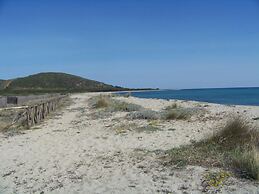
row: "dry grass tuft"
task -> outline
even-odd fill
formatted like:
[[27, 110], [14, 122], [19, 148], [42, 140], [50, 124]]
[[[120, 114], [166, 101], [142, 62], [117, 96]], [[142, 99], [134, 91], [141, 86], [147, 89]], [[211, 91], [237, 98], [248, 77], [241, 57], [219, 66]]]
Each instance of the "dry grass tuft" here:
[[108, 107], [108, 103], [106, 99], [101, 99], [97, 101], [95, 108], [104, 108]]
[[253, 127], [249, 125], [247, 120], [239, 117], [230, 120], [223, 129], [212, 138], [213, 141], [218, 142], [218, 143], [226, 148], [231, 149], [236, 147], [237, 146], [248, 146], [253, 147], [254, 144], [255, 146], [256, 141], [259, 140], [259, 134], [257, 130]]
[[170, 156], [170, 160], [169, 164], [173, 164], [178, 167], [182, 167], [186, 165], [200, 165], [208, 167], [219, 167], [231, 169], [239, 175], [239, 176], [252, 178], [253, 179], [259, 180], [259, 155], [258, 148], [259, 136], [259, 132], [255, 128], [250, 125], [242, 118], [238, 117], [229, 121], [223, 129], [212, 137], [202, 141], [194, 143], [190, 145], [172, 149], [168, 152]]
[[92, 102], [91, 106], [96, 109], [103, 108], [107, 108], [109, 105], [110, 101], [109, 97], [100, 95], [101, 96], [99, 96], [95, 98], [91, 98], [90, 102], [91, 101]]
[[233, 154], [233, 165], [236, 169], [238, 173], [241, 177], [247, 178], [251, 178], [257, 180], [259, 180], [259, 149], [254, 147], [253, 149], [244, 151], [243, 152], [238, 150]]
[[126, 124], [121, 124], [114, 127], [113, 130], [118, 134], [126, 133], [128, 131], [132, 131], [136, 129], [137, 128], [138, 128], [137, 124], [133, 123], [128, 123]]
[[106, 111], [114, 112], [118, 111], [127, 112], [137, 111], [142, 109], [143, 108], [139, 105], [134, 104], [121, 101], [113, 99], [112, 96], [108, 96], [99, 95], [101, 96], [96, 96], [92, 98], [89, 100], [90, 106], [94, 109], [106, 109]]
[[[4, 110], [0, 111], [0, 131], [5, 132], [9, 130], [9, 126], [11, 126], [13, 122], [13, 120], [19, 116], [19, 115], [23, 113], [23, 111], [21, 110]], [[15, 127], [18, 128], [18, 125]], [[19, 124], [20, 125], [21, 125], [20, 121]]]

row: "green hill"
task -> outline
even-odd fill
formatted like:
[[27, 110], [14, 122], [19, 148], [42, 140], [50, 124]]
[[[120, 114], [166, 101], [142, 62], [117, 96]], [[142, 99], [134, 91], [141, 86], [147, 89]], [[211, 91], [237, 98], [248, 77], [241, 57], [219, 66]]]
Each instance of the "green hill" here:
[[88, 92], [109, 91], [113, 91], [128, 90], [125, 88], [110, 85], [100, 82], [83, 78], [78, 76], [62, 73], [55, 73], [51, 72], [49, 73], [41, 73], [21, 78], [14, 79], [10, 80], [0, 80], [0, 93], [38, 93], [61, 92]]
[[1, 80], [0, 78], [0, 89], [3, 89], [3, 86], [4, 80]]

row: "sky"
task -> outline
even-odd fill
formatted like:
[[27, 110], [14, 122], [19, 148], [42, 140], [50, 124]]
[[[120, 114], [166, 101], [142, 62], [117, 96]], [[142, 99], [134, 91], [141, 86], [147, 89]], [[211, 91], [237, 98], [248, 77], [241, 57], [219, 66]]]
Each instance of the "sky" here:
[[226, 87], [252, 87], [259, 86], [259, 0], [72, 0], [0, 0], [0, 79], [9, 79], [28, 75], [40, 72], [65, 72], [116, 85], [135, 88], [148, 87], [168, 89]]

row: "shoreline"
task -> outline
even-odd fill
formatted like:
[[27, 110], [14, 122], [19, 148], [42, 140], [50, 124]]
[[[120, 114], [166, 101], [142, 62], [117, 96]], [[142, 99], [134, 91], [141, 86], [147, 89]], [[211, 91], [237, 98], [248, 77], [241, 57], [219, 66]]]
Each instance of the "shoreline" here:
[[[0, 193], [80, 193], [181, 193], [185, 192], [192, 193], [201, 193], [203, 189], [204, 174], [211, 172], [217, 172], [222, 169], [193, 165], [189, 165], [185, 168], [178, 169], [173, 166], [163, 166], [163, 153], [168, 150], [197, 142], [210, 136], [222, 127], [229, 118], [230, 114], [234, 113], [245, 116], [252, 124], [259, 124], [251, 119], [259, 114], [259, 107], [231, 107], [223, 105], [202, 103], [190, 101], [151, 99], [133, 97], [111, 96], [117, 103], [124, 102], [133, 107], [141, 107], [141, 110], [136, 112], [146, 111], [159, 113], [175, 103], [182, 108], [203, 110], [201, 113], [195, 113], [191, 118], [180, 120], [163, 120], [133, 119], [129, 116], [135, 112], [115, 111], [94, 109], [91, 105], [91, 99], [103, 95], [109, 95], [109, 93], [81, 93], [70, 95], [73, 103], [51, 118], [29, 130], [23, 131], [23, 134], [10, 136], [0, 133], [0, 153], [4, 160], [0, 164]], [[233, 192], [246, 193], [252, 193], [258, 190], [259, 186], [254, 182], [230, 176], [227, 183], [216, 189], [220, 189], [219, 193], [229, 193]]]
[[[259, 105], [259, 104], [247, 103], [235, 103], [219, 102], [211, 102], [204, 100], [199, 100], [191, 99], [191, 96], [190, 99], [183, 99], [170, 97], [166, 98], [160, 97], [154, 97], [146, 96], [148, 97], [143, 96], [139, 96], [132, 94], [131, 96], [140, 98], [145, 99], [155, 99], [168, 100], [172, 100], [189, 101], [193, 101], [199, 103], [217, 104], [221, 105], [230, 106], [253, 106], [258, 107]], [[138, 93], [142, 93], [155, 92], [153, 90], [149, 91], [132, 91], [137, 94]], [[165, 89], [163, 90], [157, 90], [156, 92], [173, 91], [180, 91], [178, 90], [171, 90]], [[124, 93], [126, 94], [131, 92], [125, 92], [123, 92], [124, 95]]]
[[[230, 107], [258, 107], [259, 109], [259, 105], [250, 105], [234, 104], [225, 104], [209, 102], [203, 101], [189, 100], [173, 99], [154, 98], [142, 97], [131, 95], [130, 97], [141, 99], [152, 100], [156, 100], [173, 101], [185, 102], [198, 103], [212, 105], [218, 105]], [[118, 92], [109, 92], [112, 94], [118, 94]], [[99, 92], [101, 93], [97, 93], [100, 94], [106, 94], [102, 92]], [[125, 94], [130, 93], [125, 91]], [[136, 93], [139, 92], [143, 92], [141, 91], [136, 91]], [[145, 92], [150, 92], [148, 91], [142, 91]]]

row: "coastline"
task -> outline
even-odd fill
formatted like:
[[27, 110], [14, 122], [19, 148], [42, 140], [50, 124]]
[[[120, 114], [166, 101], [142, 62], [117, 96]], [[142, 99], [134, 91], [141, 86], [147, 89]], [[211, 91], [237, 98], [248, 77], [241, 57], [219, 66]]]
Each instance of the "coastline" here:
[[156, 92], [152, 91], [147, 91], [133, 92], [132, 95], [133, 96], [141, 98], [150, 99], [148, 98], [158, 99], [171, 100], [169, 99], [175, 100], [179, 99], [177, 100], [195, 101], [203, 103], [208, 103], [221, 104], [230, 106], [235, 105], [255, 106], [259, 106], [259, 88], [234, 88], [228, 89], [230, 88], [219, 88], [221, 89], [216, 88], [218, 89], [202, 89], [174, 90], [167, 90], [169, 89], [161, 90], [157, 90]]
[[[202, 184], [205, 172], [217, 172], [221, 169], [194, 165], [180, 169], [164, 166], [162, 162], [163, 153], [170, 149], [190, 144], [195, 141], [199, 141], [210, 136], [219, 130], [233, 114], [245, 117], [251, 124], [258, 125], [258, 121], [252, 119], [259, 116], [259, 107], [247, 106], [229, 106], [191, 101], [152, 99], [131, 97], [111, 96], [115, 100], [141, 106], [146, 110], [161, 112], [168, 106], [175, 104], [182, 108], [203, 110], [201, 114], [194, 114], [191, 118], [184, 120], [152, 121], [140, 119], [129, 119], [128, 112], [117, 111], [113, 112], [106, 112], [91, 108], [91, 99], [103, 95], [109, 95], [109, 93], [84, 93], [71, 95], [73, 103], [56, 116], [29, 130], [24, 131], [22, 135], [7, 136], [4, 134], [0, 134], [0, 154], [4, 159], [0, 164], [0, 193], [27, 193], [31, 192], [58, 193], [151, 193], [166, 193], [165, 191], [177, 193], [201, 193], [204, 188]], [[220, 188], [219, 193], [253, 193], [259, 189], [255, 182], [231, 176], [226, 183]], [[146, 127], [154, 127], [158, 130], [150, 131], [145, 131]]]

